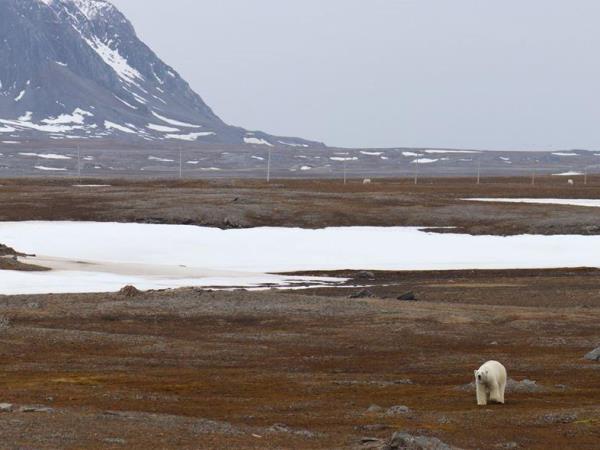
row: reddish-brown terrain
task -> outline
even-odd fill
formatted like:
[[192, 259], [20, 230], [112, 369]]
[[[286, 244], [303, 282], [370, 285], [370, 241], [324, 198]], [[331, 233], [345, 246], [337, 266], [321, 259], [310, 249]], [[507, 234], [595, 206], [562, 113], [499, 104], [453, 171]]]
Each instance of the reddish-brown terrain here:
[[[0, 427], [4, 448], [113, 448], [302, 449], [383, 448], [395, 431], [436, 438], [463, 449], [596, 449], [600, 441], [600, 363], [584, 360], [584, 355], [600, 345], [600, 271], [593, 269], [551, 270], [497, 271], [334, 273], [351, 279], [348, 287], [298, 291], [218, 292], [196, 289], [142, 293], [0, 297], [0, 402], [12, 403], [11, 412], [0, 413]], [[168, 223], [192, 223], [228, 226], [420, 225], [434, 227], [453, 225], [474, 233], [557, 232], [598, 233], [600, 210], [591, 208], [518, 205], [470, 204], [459, 199], [468, 196], [600, 198], [600, 184], [570, 188], [550, 178], [531, 188], [525, 179], [491, 180], [477, 187], [468, 180], [432, 180], [417, 188], [406, 181], [383, 181], [366, 187], [356, 182], [344, 187], [338, 182], [277, 182], [268, 188], [259, 182], [113, 183], [113, 188], [73, 188], [65, 181], [8, 181], [0, 188], [1, 220], [129, 220]], [[492, 357], [504, 363], [515, 383], [507, 394], [507, 405], [476, 406], [472, 371]], [[397, 296], [412, 291], [416, 301], [397, 300]]]

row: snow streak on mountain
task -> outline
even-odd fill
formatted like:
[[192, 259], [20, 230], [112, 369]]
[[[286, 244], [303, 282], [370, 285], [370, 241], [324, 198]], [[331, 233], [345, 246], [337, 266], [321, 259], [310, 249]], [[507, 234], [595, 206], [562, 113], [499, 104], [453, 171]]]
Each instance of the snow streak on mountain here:
[[300, 139], [275, 137], [261, 132], [252, 132], [225, 124], [172, 68], [159, 59], [155, 53], [138, 38], [133, 27], [123, 14], [107, 0], [0, 0], [0, 134], [0, 140], [88, 139], [139, 140], [162, 142], [183, 142], [305, 147], [323, 145]]

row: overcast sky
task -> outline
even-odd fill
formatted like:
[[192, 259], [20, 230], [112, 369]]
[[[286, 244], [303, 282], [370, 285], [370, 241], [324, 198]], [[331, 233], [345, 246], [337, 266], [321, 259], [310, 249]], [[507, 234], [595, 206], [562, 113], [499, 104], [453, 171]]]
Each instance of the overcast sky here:
[[173, 66], [226, 122], [275, 134], [299, 136], [341, 146], [365, 147], [422, 146], [500, 149], [600, 148], [600, 0], [116, 0], [112, 0], [133, 23], [142, 39], [166, 61]]

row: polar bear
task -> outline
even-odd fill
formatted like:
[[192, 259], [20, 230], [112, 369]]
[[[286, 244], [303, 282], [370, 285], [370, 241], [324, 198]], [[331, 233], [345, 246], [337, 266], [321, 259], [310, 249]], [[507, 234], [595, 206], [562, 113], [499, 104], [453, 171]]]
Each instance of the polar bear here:
[[490, 401], [505, 404], [504, 397], [507, 379], [507, 373], [505, 367], [500, 363], [496, 361], [488, 361], [477, 370], [474, 370], [476, 387], [477, 403], [480, 406], [486, 406]]

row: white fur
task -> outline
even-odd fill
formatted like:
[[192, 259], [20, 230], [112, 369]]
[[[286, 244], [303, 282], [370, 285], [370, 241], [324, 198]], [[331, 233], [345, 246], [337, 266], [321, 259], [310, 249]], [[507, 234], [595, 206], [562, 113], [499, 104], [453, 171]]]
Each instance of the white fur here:
[[505, 402], [504, 398], [507, 379], [507, 373], [505, 367], [500, 363], [496, 361], [488, 361], [479, 368], [478, 370], [474, 371], [475, 377], [477, 400], [477, 405], [484, 406], [490, 402], [494, 402], [504, 404]]
[[372, 182], [372, 180], [370, 179], [364, 179], [363, 182], [364, 185], [369, 184], [373, 183]]

